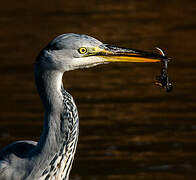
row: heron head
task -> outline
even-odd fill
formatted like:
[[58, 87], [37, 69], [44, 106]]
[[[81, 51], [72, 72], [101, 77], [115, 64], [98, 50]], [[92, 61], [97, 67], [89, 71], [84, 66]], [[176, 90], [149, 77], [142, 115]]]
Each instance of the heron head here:
[[64, 34], [57, 37], [48, 44], [41, 52], [37, 60], [44, 68], [51, 69], [57, 69], [63, 71], [67, 71], [82, 68], [86, 68], [94, 66], [100, 64], [111, 62], [159, 62], [167, 58], [159, 54], [141, 51], [128, 48], [124, 48], [102, 43], [98, 40], [92, 37], [86, 35], [74, 34], [70, 33], [68, 34]]

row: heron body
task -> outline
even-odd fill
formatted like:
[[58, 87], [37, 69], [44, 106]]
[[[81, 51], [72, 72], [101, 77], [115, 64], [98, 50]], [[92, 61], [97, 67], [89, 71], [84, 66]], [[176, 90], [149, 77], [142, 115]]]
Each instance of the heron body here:
[[105, 44], [89, 36], [69, 33], [71, 34], [64, 34], [59, 36], [49, 43], [40, 53], [37, 58], [35, 65], [35, 83], [43, 105], [45, 110], [44, 115], [44, 124], [42, 134], [38, 143], [33, 141], [18, 141], [2, 149], [0, 153], [0, 179], [3, 180], [58, 180], [68, 180], [73, 161], [78, 139], [79, 129], [79, 121], [77, 108], [71, 95], [63, 87], [62, 79], [64, 72], [81, 68], [86, 68], [109, 62], [158, 62], [165, 58], [159, 54], [144, 52], [126, 48], [122, 48]]

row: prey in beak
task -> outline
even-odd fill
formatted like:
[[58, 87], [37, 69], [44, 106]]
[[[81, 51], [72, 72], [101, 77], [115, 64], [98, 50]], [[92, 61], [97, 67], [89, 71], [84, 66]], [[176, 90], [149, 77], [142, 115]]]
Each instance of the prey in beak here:
[[105, 44], [103, 44], [98, 47], [94, 48], [93, 51], [88, 51], [91, 52], [89, 55], [98, 56], [104, 59], [105, 62], [141, 62], [139, 63], [146, 62], [152, 62], [150, 63], [157, 62], [161, 62], [162, 64], [161, 72], [159, 76], [156, 77], [156, 82], [155, 84], [165, 89], [167, 91], [165, 92], [170, 92], [173, 88], [173, 86], [168, 76], [168, 64], [169, 60], [162, 49], [158, 48], [155, 49], [159, 52], [157, 53], [149, 52], [137, 50], [126, 48], [119, 47], [111, 45]]

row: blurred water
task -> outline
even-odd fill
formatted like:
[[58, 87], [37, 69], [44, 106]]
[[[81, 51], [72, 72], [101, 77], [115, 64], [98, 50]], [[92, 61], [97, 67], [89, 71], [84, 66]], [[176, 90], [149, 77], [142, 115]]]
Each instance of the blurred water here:
[[104, 42], [145, 50], [151, 50], [156, 46], [163, 48], [172, 59], [169, 69], [175, 88], [173, 92], [168, 94], [153, 85], [154, 79], [160, 69], [160, 64], [114, 64], [98, 66], [94, 68], [69, 72], [64, 75], [64, 86], [74, 97], [78, 107], [80, 116], [80, 136], [76, 156], [71, 174], [71, 179], [76, 180], [163, 180], [187, 180], [196, 178], [196, 109], [195, 96], [196, 84], [195, 63], [196, 17], [196, 2], [189, 0], [158, 1], [152, 0], [148, 1], [113, 1], [109, 0], [99, 1], [94, 0], [90, 1], [69, 2], [61, 0], [55, 1], [5, 1], [0, 4], [0, 57], [1, 61], [0, 68], [0, 146], [2, 147], [13, 141], [24, 139], [38, 140], [42, 129], [43, 110], [34, 85], [33, 72], [33, 66], [34, 60], [39, 51], [53, 38], [62, 33], [72, 32], [88, 34]]

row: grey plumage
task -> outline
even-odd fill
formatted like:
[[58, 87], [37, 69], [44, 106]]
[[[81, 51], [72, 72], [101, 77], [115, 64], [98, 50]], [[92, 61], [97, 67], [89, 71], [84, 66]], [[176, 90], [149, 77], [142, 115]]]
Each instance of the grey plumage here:
[[[70, 63], [65, 62], [71, 60], [74, 55], [80, 57], [75, 52], [71, 55], [66, 54], [72, 50], [75, 51], [81, 46], [77, 43], [73, 44], [68, 42], [78, 42], [87, 39], [86, 43], [88, 43], [88, 37], [83, 35], [69, 34], [64, 34], [55, 39], [45, 48], [41, 52], [36, 61], [35, 68], [35, 80], [38, 91], [45, 109], [44, 120], [44, 125], [43, 132], [38, 143], [31, 141], [19, 141], [9, 145], [0, 151], [0, 179], [12, 180], [27, 179], [50, 179], [57, 177], [60, 179], [68, 179], [72, 164], [76, 148], [79, 130], [79, 121], [77, 109], [72, 96], [64, 90], [62, 82], [63, 72], [69, 70], [69, 66], [65, 65]], [[55, 58], [54, 54], [60, 56]], [[62, 56], [63, 60], [60, 60]]]
[[36, 60], [35, 67], [35, 83], [45, 110], [43, 131], [38, 143], [31, 141], [19, 141], [9, 145], [0, 151], [0, 180], [30, 180], [63, 179], [68, 180], [73, 161], [78, 139], [79, 127], [79, 119], [76, 105], [71, 95], [64, 90], [62, 80], [64, 72], [80, 68], [86, 68], [105, 63], [112, 62], [158, 62], [166, 57], [156, 54], [150, 53], [107, 45], [87, 35], [69, 34], [64, 34], [59, 36], [52, 41], [41, 51]]

